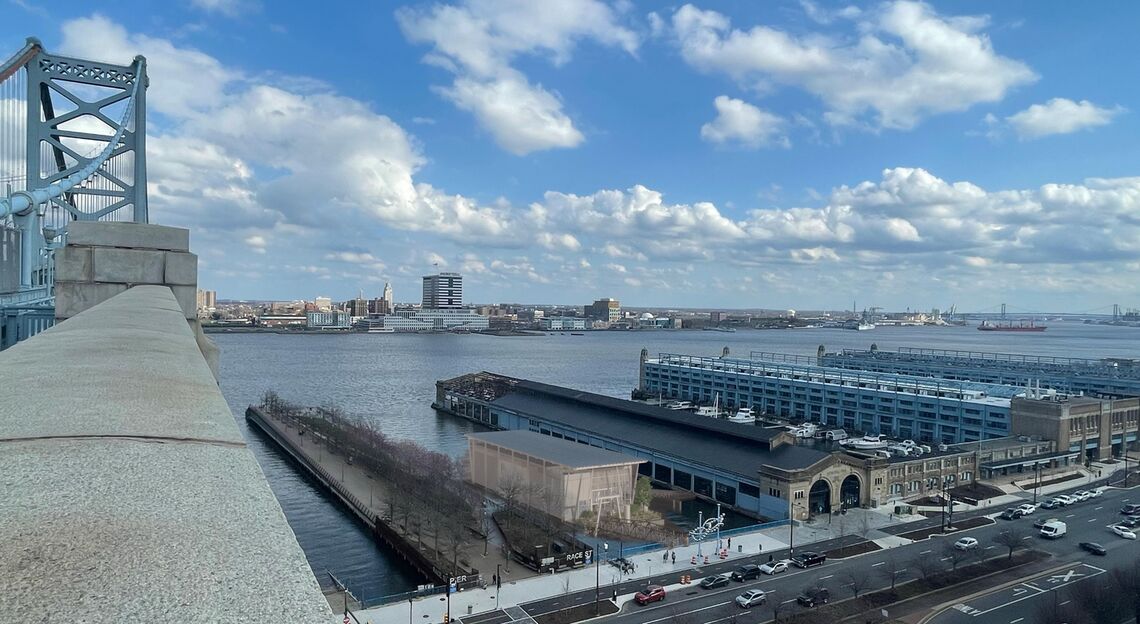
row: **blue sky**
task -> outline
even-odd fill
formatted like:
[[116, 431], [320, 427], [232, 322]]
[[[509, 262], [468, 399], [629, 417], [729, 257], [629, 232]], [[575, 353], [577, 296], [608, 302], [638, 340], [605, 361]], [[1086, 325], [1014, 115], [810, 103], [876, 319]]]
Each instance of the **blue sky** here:
[[165, 3], [10, 2], [0, 7], [11, 52], [32, 34], [52, 51], [124, 64], [140, 52], [148, 57], [150, 203], [153, 222], [192, 228], [192, 245], [200, 257], [200, 284], [226, 298], [347, 298], [362, 288], [371, 297], [390, 279], [398, 300], [415, 301], [419, 276], [437, 267], [464, 273], [468, 300], [579, 303], [610, 295], [634, 306], [843, 308], [850, 305], [985, 310], [1005, 301], [1022, 309], [1089, 311], [1115, 303], [1140, 306], [1140, 192], [1135, 81], [1140, 57], [1132, 32], [1140, 7], [1125, 3], [1101, 12], [1073, 3], [634, 2], [486, 0], [315, 6], [250, 0], [184, 0]]

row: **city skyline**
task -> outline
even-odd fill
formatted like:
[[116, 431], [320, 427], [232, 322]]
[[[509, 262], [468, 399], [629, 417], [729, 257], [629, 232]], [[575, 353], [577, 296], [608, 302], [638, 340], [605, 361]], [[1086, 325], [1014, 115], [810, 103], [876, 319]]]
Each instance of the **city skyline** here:
[[[466, 274], [470, 301], [589, 301], [604, 292], [637, 306], [844, 309], [852, 299], [892, 309], [920, 306], [982, 311], [1004, 302], [1028, 310], [1083, 311], [1136, 301], [1140, 231], [1128, 214], [1140, 189], [1131, 161], [1134, 87], [1115, 79], [1140, 59], [1126, 30], [1132, 5], [1099, 15], [1068, 4], [1041, 16], [1030, 3], [964, 4], [875, 3], [834, 9], [804, 1], [732, 8], [700, 3], [665, 9], [628, 3], [566, 2], [560, 11], [474, 0], [363, 9], [356, 23], [256, 2], [195, 2], [159, 7], [129, 4], [92, 11], [86, 3], [60, 2], [49, 10], [10, 4], [0, 9], [22, 32], [9, 33], [9, 48], [33, 32], [62, 53], [99, 59], [147, 55], [149, 74], [151, 210], [157, 222], [193, 228], [203, 285], [247, 298], [284, 298], [299, 292], [377, 290], [388, 279], [399, 292], [413, 292], [429, 267]], [[1040, 40], [1097, 40], [1059, 55]], [[324, 32], [342, 33], [332, 46]]]

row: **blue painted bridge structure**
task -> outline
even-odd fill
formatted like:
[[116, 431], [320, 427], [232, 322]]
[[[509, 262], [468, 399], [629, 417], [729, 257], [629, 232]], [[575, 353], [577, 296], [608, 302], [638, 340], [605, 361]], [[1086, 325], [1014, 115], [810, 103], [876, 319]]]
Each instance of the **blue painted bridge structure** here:
[[117, 221], [147, 223], [145, 128], [146, 60], [138, 55], [127, 66], [49, 54], [38, 40], [29, 38], [25, 46], [0, 66], [0, 240], [0, 350], [39, 332], [54, 324], [54, 255], [66, 242], [70, 223], [77, 221]]

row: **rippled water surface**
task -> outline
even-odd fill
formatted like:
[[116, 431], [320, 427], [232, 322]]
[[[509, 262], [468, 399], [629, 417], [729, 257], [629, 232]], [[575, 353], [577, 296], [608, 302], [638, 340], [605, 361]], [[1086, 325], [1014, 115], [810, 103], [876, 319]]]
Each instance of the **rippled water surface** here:
[[813, 355], [821, 343], [829, 350], [868, 347], [873, 342], [886, 351], [900, 346], [1023, 353], [1069, 357], [1140, 357], [1140, 329], [1053, 322], [1044, 334], [980, 332], [972, 328], [880, 328], [865, 332], [829, 329], [721, 332], [683, 331], [603, 332], [507, 338], [473, 335], [360, 334], [338, 335], [219, 334], [211, 335], [222, 351], [222, 389], [322, 585], [330, 585], [327, 569], [365, 597], [408, 591], [419, 582], [415, 572], [372, 543], [368, 533], [262, 438], [245, 427], [244, 408], [270, 388], [294, 403], [334, 405], [377, 421], [389, 435], [414, 439], [429, 447], [458, 456], [466, 447], [464, 435], [476, 426], [460, 419], [438, 415], [430, 408], [436, 380], [484, 370], [626, 398], [637, 382], [639, 350], [715, 356], [727, 345], [734, 355], [746, 356], [751, 350]]

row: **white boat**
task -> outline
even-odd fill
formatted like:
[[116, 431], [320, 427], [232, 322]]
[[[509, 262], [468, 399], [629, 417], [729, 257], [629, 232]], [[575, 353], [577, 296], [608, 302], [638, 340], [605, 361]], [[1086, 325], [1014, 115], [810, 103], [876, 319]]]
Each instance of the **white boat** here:
[[794, 436], [798, 438], [814, 438], [818, 428], [815, 423], [805, 423], [798, 426], [789, 426], [789, 432]]
[[688, 401], [673, 401], [665, 405], [666, 409], [675, 410], [688, 410], [692, 409], [692, 404]]
[[744, 407], [737, 410], [735, 415], [731, 416], [727, 419], [731, 422], [746, 424], [754, 424], [756, 421], [756, 417], [753, 413], [751, 408]]
[[375, 327], [370, 327], [367, 331], [367, 333], [395, 333], [395, 328]]
[[863, 438], [843, 440], [839, 443], [848, 448], [858, 450], [872, 450], [887, 449], [889, 444], [882, 434], [878, 435], [865, 435]]
[[696, 411], [696, 415], [715, 418], [719, 418], [721, 411], [719, 405], [719, 394], [714, 394], [714, 401], [712, 406], [700, 406]]

